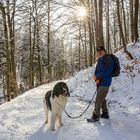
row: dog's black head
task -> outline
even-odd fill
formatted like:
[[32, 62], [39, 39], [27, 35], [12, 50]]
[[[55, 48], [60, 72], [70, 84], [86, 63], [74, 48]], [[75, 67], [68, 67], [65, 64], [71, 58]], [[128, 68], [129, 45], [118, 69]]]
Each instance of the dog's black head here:
[[69, 97], [70, 96], [68, 87], [66, 83], [63, 82], [59, 82], [54, 86], [53, 91], [53, 97], [55, 96], [59, 97], [57, 96], [61, 95]]

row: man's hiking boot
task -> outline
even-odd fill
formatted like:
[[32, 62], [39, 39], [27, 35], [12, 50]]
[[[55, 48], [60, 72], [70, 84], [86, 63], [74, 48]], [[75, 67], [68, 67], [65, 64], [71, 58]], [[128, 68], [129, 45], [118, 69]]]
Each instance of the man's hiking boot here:
[[109, 115], [108, 112], [104, 112], [104, 110], [100, 117], [105, 119], [109, 119]]
[[91, 118], [87, 119], [87, 122], [95, 122], [99, 121], [99, 117], [97, 115], [93, 114]]

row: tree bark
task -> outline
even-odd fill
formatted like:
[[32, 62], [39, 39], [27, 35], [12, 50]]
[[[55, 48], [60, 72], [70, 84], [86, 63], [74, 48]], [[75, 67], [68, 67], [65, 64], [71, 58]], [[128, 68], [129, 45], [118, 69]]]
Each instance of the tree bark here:
[[47, 55], [48, 59], [48, 74], [50, 82], [52, 79], [52, 72], [50, 62], [50, 1], [52, 0], [48, 0], [48, 14], [47, 12], [48, 19], [48, 23], [47, 27], [48, 25], [47, 36], [48, 34], [47, 38], [47, 42], [48, 54], [47, 53], [48, 57]]
[[[89, 44], [90, 48], [89, 51], [90, 49], [89, 54], [89, 66], [92, 66], [93, 60], [93, 47], [92, 43], [93, 45], [92, 40], [92, 36], [93, 38], [92, 33], [91, 18], [90, 20], [91, 15], [91, 11], [87, 14], [89, 14], [88, 20], [88, 24], [89, 38]], [[90, 3], [90, 1], [88, 0], [88, 4], [89, 10], [91, 8]]]
[[98, 9], [97, 0], [94, 0], [95, 8], [95, 25], [96, 29], [95, 27], [96, 40], [96, 49], [99, 43], [98, 44], [99, 40], [98, 42], [99, 38], [98, 40], [99, 33], [99, 31], [98, 27], [99, 29], [98, 24], [98, 15], [99, 17], [98, 13]]
[[104, 42], [103, 31], [103, 0], [99, 0], [97, 4], [97, 0], [94, 0], [95, 7], [96, 21], [96, 47], [100, 46], [104, 46]]
[[31, 14], [32, 10], [31, 6], [30, 5], [30, 9], [29, 22], [29, 31], [30, 41], [30, 45], [29, 49], [30, 53], [28, 54], [30, 54], [29, 59], [29, 86], [30, 90], [34, 85], [33, 74], [33, 54], [32, 41], [32, 29], [31, 31], [32, 26], [31, 21], [32, 23], [31, 19], [32, 21], [32, 12]]
[[131, 40], [133, 43], [134, 39], [134, 20], [133, 22], [134, 17], [133, 19], [134, 15], [133, 16], [134, 11], [133, 13], [134, 9], [133, 11], [134, 3], [133, 5], [134, 1], [133, 0], [129, 0], [130, 8], [130, 21], [131, 25], [130, 23], [131, 27], [130, 25], [131, 29]]
[[110, 40], [109, 27], [109, 0], [106, 0], [106, 6], [107, 10], [106, 15], [106, 47], [108, 54], [110, 51]]
[[4, 5], [0, 2], [0, 8], [2, 12], [3, 22], [4, 30], [5, 44], [4, 42], [6, 49], [6, 67], [7, 65], [6, 74], [6, 88], [7, 94], [6, 92], [7, 100], [8, 101], [10, 101], [11, 97], [10, 99], [10, 66], [11, 66], [10, 62], [10, 58], [9, 45], [9, 40], [8, 33], [7, 24], [6, 13]]
[[98, 21], [99, 26], [98, 31], [99, 29], [99, 38], [98, 42], [99, 46], [104, 46], [104, 42], [103, 31], [103, 0], [99, 0], [99, 23]]
[[78, 47], [78, 64], [79, 64], [78, 68], [80, 71], [81, 67], [81, 21], [78, 22], [80, 22], [79, 25], [79, 34]]
[[15, 56], [15, 26], [14, 21], [15, 23], [14, 19], [15, 15], [15, 9], [16, 1], [14, 0], [13, 1], [12, 5], [13, 4], [12, 14], [10, 14], [10, 6], [9, 8], [10, 3], [9, 0], [7, 0], [7, 16], [8, 22], [9, 36], [10, 42], [9, 41], [10, 45], [11, 54], [10, 52], [11, 56], [11, 91], [15, 98], [19, 93], [18, 86], [16, 76], [16, 71]]
[[84, 36], [85, 40], [84, 47], [85, 61], [86, 69], [88, 67], [87, 54], [87, 31], [86, 22], [84, 22]]
[[135, 7], [134, 14], [134, 21], [133, 19], [134, 23], [134, 39], [136, 43], [138, 36], [139, 38], [138, 29], [138, 20], [139, 6], [139, 0], [135, 0], [134, 7]]
[[126, 45], [128, 43], [127, 36], [128, 36], [127, 33], [126, 20], [125, 12], [124, 5], [124, 0], [121, 0], [122, 6], [123, 17], [124, 25], [124, 32]]

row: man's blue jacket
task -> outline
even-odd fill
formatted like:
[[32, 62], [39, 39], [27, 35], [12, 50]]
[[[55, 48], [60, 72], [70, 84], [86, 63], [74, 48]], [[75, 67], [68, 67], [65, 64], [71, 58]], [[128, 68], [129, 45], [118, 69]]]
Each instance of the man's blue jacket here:
[[101, 58], [99, 58], [97, 63], [95, 71], [95, 75], [98, 80], [100, 80], [100, 83], [96, 85], [99, 87], [100, 86], [110, 86], [112, 81], [112, 73], [114, 65], [114, 62], [112, 58], [110, 57], [112, 56], [107, 55], [105, 56], [104, 56]]

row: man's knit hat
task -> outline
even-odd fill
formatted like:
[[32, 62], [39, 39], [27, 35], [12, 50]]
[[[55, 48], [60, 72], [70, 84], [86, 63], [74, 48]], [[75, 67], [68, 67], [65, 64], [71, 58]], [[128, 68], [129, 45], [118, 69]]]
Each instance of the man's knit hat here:
[[96, 50], [97, 51], [102, 51], [102, 50], [106, 52], [106, 49], [102, 46], [98, 46]]

